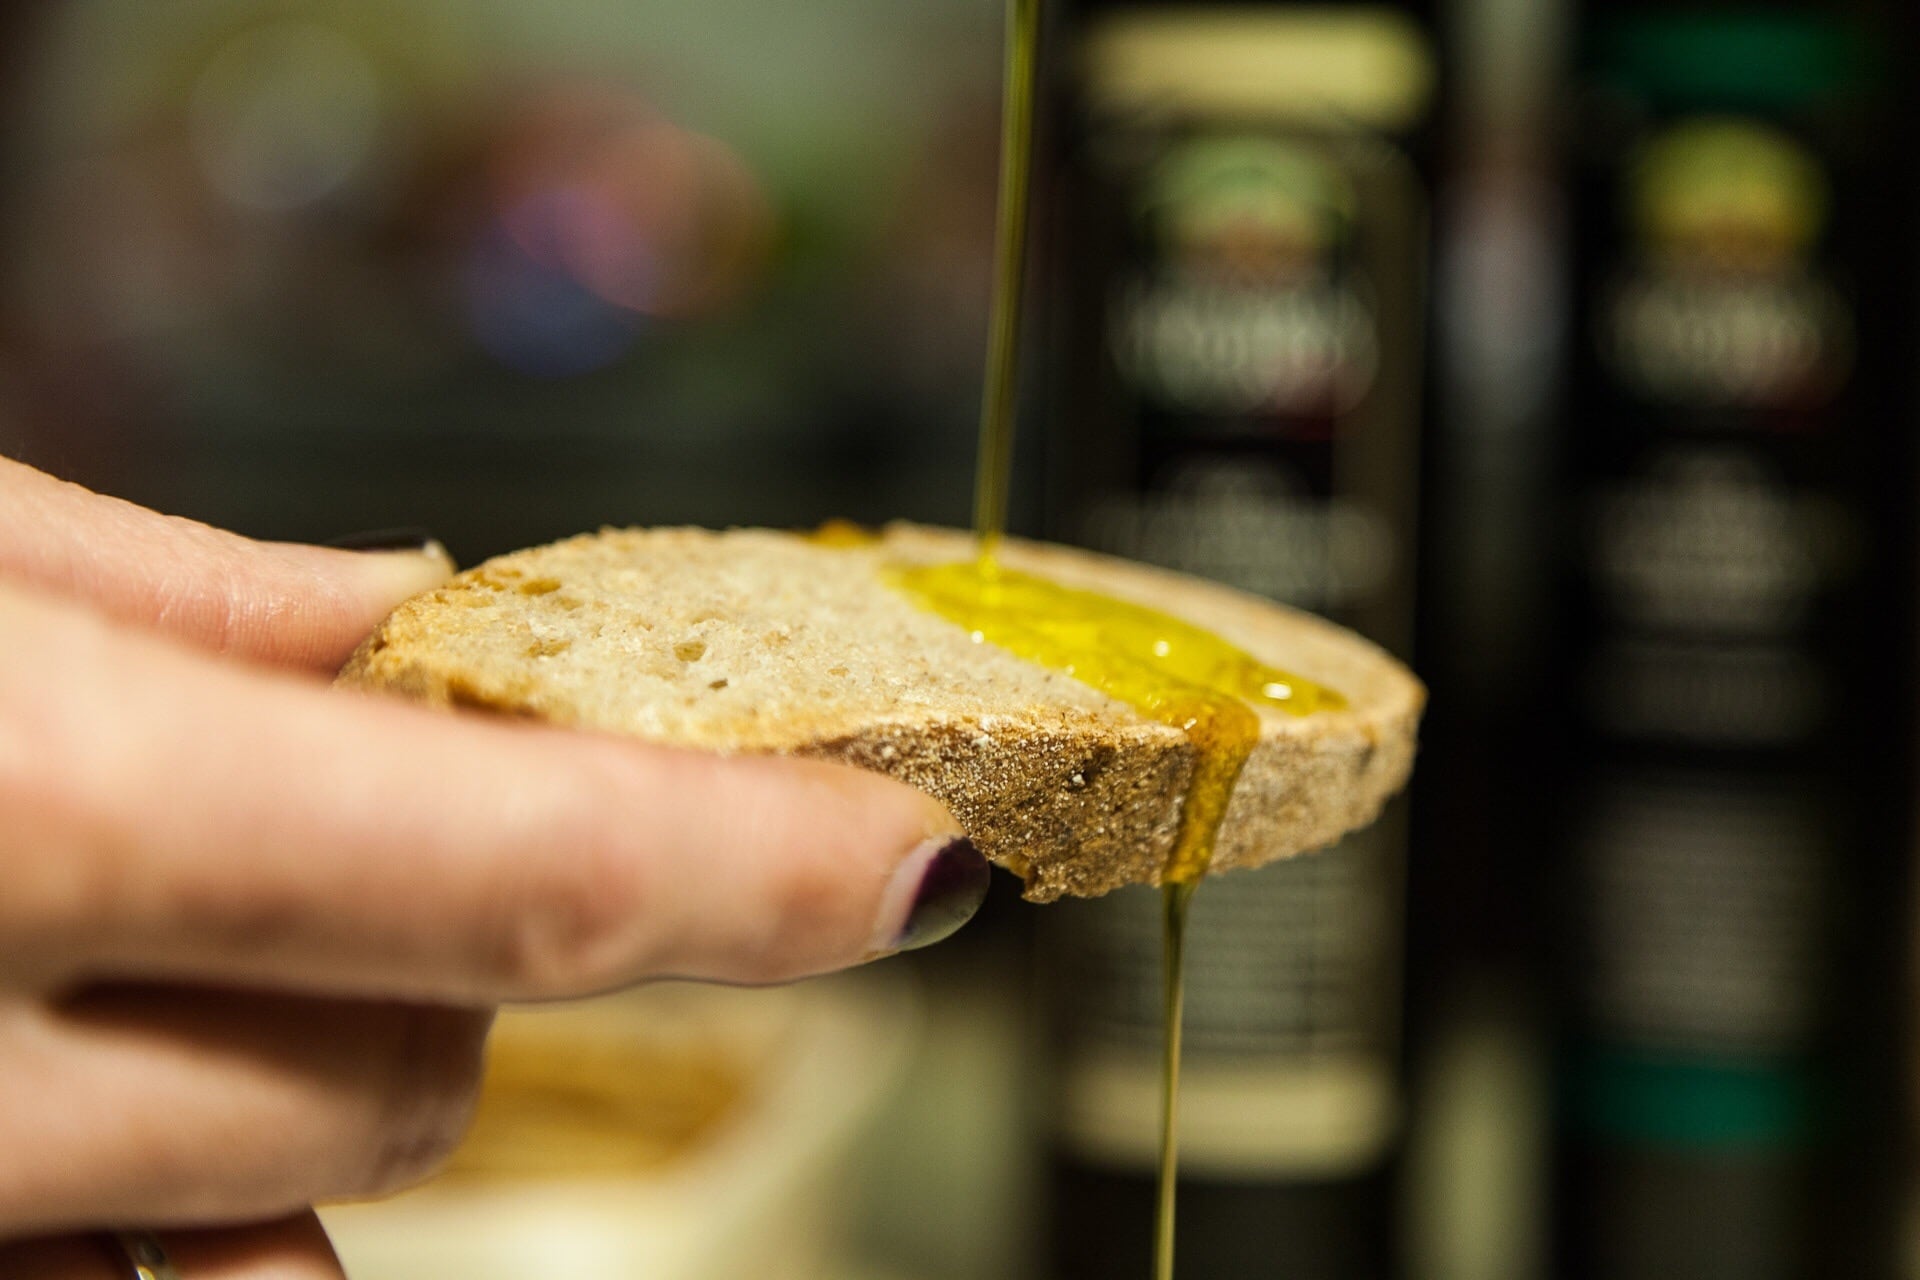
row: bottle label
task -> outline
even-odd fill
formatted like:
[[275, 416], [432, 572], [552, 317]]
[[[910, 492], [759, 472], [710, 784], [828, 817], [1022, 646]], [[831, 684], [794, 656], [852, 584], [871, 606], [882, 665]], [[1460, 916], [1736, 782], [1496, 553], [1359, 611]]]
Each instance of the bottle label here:
[[1601, 278], [1589, 317], [1590, 353], [1601, 380], [1583, 442], [1592, 470], [1582, 498], [1581, 571], [1591, 617], [1573, 687], [1584, 729], [1598, 741], [1807, 756], [1833, 735], [1842, 714], [1846, 671], [1828, 614], [1856, 583], [1869, 532], [1843, 492], [1845, 429], [1853, 420], [1840, 401], [1855, 370], [1852, 304], [1822, 259], [1832, 222], [1833, 184], [1813, 151], [1781, 128], [1753, 119], [1700, 115], [1666, 124], [1629, 153], [1620, 171], [1617, 216], [1626, 251]]
[[1144, 404], [1205, 421], [1207, 434], [1320, 439], [1369, 392], [1379, 367], [1375, 313], [1362, 282], [1344, 260], [1356, 193], [1342, 169], [1310, 147], [1280, 137], [1205, 134], [1173, 147], [1145, 178], [1138, 212], [1147, 249], [1146, 261], [1110, 302], [1111, 346], [1122, 378]]
[[[1117, 195], [1099, 208], [1125, 220], [1126, 250], [1086, 293], [1099, 380], [1080, 404], [1111, 403], [1117, 411], [1088, 426], [1074, 481], [1070, 535], [1090, 547], [1197, 575], [1337, 618], [1399, 621], [1407, 615], [1416, 411], [1419, 250], [1418, 188], [1404, 157], [1386, 141], [1363, 131], [1185, 127], [1126, 118], [1088, 150]], [[1193, 900], [1188, 939], [1181, 1133], [1182, 1168], [1201, 1175], [1309, 1180], [1353, 1175], [1375, 1168], [1398, 1132], [1399, 932], [1404, 833], [1397, 815], [1331, 849], [1203, 885]], [[1042, 932], [1059, 1048], [1053, 1109], [1065, 1150], [1123, 1171], [1152, 1169], [1159, 1139], [1163, 992], [1160, 900], [1149, 892], [1051, 908]]]

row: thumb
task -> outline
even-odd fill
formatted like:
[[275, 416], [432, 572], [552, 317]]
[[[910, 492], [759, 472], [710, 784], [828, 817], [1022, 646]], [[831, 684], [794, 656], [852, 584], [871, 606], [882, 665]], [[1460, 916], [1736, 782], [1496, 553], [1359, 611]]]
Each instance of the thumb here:
[[427, 540], [398, 550], [366, 552], [258, 542], [193, 521], [170, 517], [66, 483], [0, 457], [0, 578], [12, 578], [89, 605], [117, 620], [164, 632], [200, 648], [262, 663], [320, 670], [334, 670], [400, 601], [441, 584], [454, 569], [443, 548]]

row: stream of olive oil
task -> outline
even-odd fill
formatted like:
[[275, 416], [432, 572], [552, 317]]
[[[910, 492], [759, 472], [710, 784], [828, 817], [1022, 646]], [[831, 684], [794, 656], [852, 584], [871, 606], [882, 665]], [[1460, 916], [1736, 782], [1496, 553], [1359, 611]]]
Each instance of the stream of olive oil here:
[[924, 607], [969, 628], [977, 642], [991, 643], [1073, 677], [1188, 735], [1197, 756], [1172, 850], [1162, 871], [1164, 906], [1164, 1044], [1155, 1263], [1156, 1280], [1173, 1280], [1175, 1204], [1185, 931], [1191, 899], [1208, 868], [1234, 786], [1261, 730], [1254, 704], [1302, 715], [1346, 705], [1339, 694], [1263, 664], [1212, 634], [1160, 612], [1001, 567], [995, 555], [1006, 528], [1015, 429], [1042, 0], [1008, 0], [1006, 66], [995, 275], [975, 495], [976, 562], [897, 569], [893, 582]]
[[989, 554], [971, 561], [892, 568], [888, 579], [917, 604], [966, 628], [978, 643], [988, 643], [1068, 675], [1184, 733], [1197, 750], [1171, 853], [1162, 869], [1165, 916], [1165, 1046], [1162, 1097], [1162, 1152], [1156, 1232], [1156, 1276], [1172, 1280], [1183, 947], [1188, 905], [1213, 856], [1215, 841], [1243, 767], [1261, 733], [1257, 705], [1300, 716], [1345, 706], [1342, 695], [1262, 662], [1211, 632], [1159, 611], [1005, 567]]
[[[1045, 605], [1046, 584], [1037, 580], [1010, 581], [996, 568], [995, 551], [1005, 532], [1011, 485], [1033, 154], [1041, 0], [1008, 0], [996, 266], [976, 479], [974, 524], [980, 552], [975, 581], [935, 579], [919, 586], [950, 589], [943, 599], [924, 601], [937, 609], [958, 604], [970, 615], [1008, 616], [998, 599], [989, 603], [986, 589], [1016, 591], [1029, 604]], [[1231, 711], [1222, 717], [1208, 700], [1188, 697], [1179, 708], [1163, 698], [1151, 679], [1142, 682], [1165, 719], [1192, 707], [1194, 726], [1223, 727], [1221, 751], [1202, 749], [1194, 784], [1185, 806], [1173, 856], [1167, 877], [1164, 952], [1165, 980], [1161, 1158], [1156, 1233], [1156, 1280], [1173, 1280], [1174, 1195], [1177, 1163], [1177, 1106], [1185, 921], [1192, 892], [1211, 855], [1212, 835], [1247, 751], [1233, 749], [1245, 731]], [[1023, 628], [1022, 639], [1039, 640], [1049, 664], [1079, 675], [1075, 660], [1106, 655], [1095, 632], [1091, 647], [1071, 637]], [[1218, 808], [1211, 820], [1198, 809]], [[973, 632], [984, 639], [986, 627], [980, 624]], [[1056, 617], [1043, 611], [1027, 618]]]
[[1008, 0], [1004, 97], [994, 281], [976, 477], [974, 523], [983, 559], [990, 560], [1006, 528], [1018, 388], [1019, 354], [1023, 319], [1022, 290], [1026, 267], [1042, 0]]

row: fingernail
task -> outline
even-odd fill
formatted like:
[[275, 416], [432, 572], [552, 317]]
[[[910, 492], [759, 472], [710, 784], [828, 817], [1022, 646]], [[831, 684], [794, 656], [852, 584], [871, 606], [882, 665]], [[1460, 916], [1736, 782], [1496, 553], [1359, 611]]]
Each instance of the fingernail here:
[[441, 545], [431, 533], [421, 528], [394, 528], [349, 534], [329, 540], [323, 545], [336, 549], [366, 552], [406, 552], [429, 553], [441, 550]]
[[[967, 837], [947, 836], [927, 841], [912, 852], [896, 872], [886, 894], [876, 951], [891, 953], [925, 948], [950, 937], [974, 916], [988, 892], [992, 866]], [[903, 897], [907, 901], [903, 912], [898, 904]]]

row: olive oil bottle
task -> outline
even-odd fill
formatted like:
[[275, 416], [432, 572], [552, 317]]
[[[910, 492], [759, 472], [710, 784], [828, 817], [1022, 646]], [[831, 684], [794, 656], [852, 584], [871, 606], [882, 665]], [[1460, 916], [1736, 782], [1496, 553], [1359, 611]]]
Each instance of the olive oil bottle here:
[[[1422, 184], [1404, 143], [1427, 115], [1435, 73], [1426, 29], [1403, 9], [1384, 5], [1078, 5], [1064, 25], [1061, 130], [1066, 166], [1048, 230], [1059, 284], [1046, 365], [1049, 535], [1202, 575], [1344, 620], [1404, 654], [1411, 641], [1426, 223]], [[1177, 1275], [1197, 1278], [1382, 1276], [1390, 1266], [1390, 1167], [1400, 1125], [1398, 1050], [1403, 820], [1397, 813], [1332, 851], [1200, 887], [1187, 925]], [[1050, 1129], [1049, 1277], [1067, 1280], [1149, 1275], [1160, 1132], [1163, 908], [1153, 892], [1126, 892], [1098, 902], [1057, 904], [1036, 920], [1050, 1057], [1040, 1110]]]
[[1679, 1276], [1756, 1280], [1893, 1276], [1910, 1066], [1905, 1040], [1912, 836], [1914, 414], [1911, 393], [1913, 231], [1899, 213], [1904, 198], [1873, 52], [1877, 40], [1856, 6], [1601, 5], [1586, 13], [1570, 204], [1577, 221], [1564, 465], [1560, 645], [1548, 685], [1565, 747], [1542, 844], [1555, 864], [1557, 1095], [1555, 1274], [1577, 1280]]

